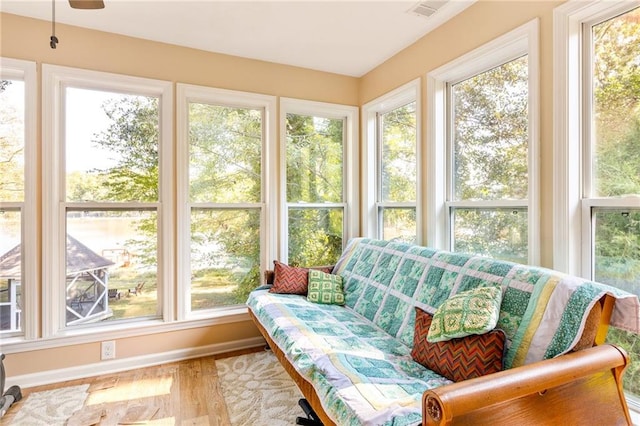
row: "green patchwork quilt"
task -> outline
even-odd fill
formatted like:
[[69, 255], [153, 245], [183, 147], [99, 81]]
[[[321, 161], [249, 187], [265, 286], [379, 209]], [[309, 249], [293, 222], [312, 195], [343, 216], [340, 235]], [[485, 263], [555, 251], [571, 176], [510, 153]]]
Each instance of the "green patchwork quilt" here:
[[345, 295], [345, 306], [315, 304], [307, 301], [304, 296], [275, 294], [262, 290], [251, 293], [247, 304], [298, 372], [313, 385], [327, 413], [340, 425], [413, 425], [421, 423], [421, 398], [424, 391], [450, 382], [413, 361], [410, 356], [415, 322], [415, 306], [433, 313], [444, 300], [461, 291], [499, 283], [503, 290], [503, 299], [497, 327], [503, 329], [507, 337], [505, 369], [567, 353], [580, 338], [589, 309], [605, 294], [613, 294], [617, 299], [612, 319], [613, 325], [636, 332], [640, 331], [640, 304], [637, 297], [610, 287], [557, 273], [553, 271], [479, 257], [436, 250], [403, 243], [357, 238], [350, 241], [332, 272], [342, 276]]
[[421, 399], [424, 391], [451, 382], [413, 361], [410, 355], [411, 348], [403, 344], [353, 310], [342, 306], [310, 303], [304, 296], [270, 293], [266, 290], [257, 290], [250, 295], [248, 305], [298, 372], [313, 385], [327, 413], [338, 425], [386, 425], [393, 426], [416, 425], [421, 423]]

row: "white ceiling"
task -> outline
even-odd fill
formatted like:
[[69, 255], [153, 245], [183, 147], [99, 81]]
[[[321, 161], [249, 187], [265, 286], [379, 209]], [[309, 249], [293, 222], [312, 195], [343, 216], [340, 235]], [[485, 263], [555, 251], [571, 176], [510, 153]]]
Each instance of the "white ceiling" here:
[[[410, 12], [418, 1], [402, 1], [358, 0], [350, 1], [328, 0], [249, 1], [243, 0], [228, 1], [212, 0], [189, 1], [181, 0], [104, 0], [106, 7], [100, 10], [72, 10], [66, 0], [56, 0], [56, 22], [216, 52], [358, 77], [363, 75], [470, 5], [474, 0], [427, 1], [422, 2], [443, 5], [430, 17], [420, 16]], [[52, 14], [51, 0], [0, 0], [0, 11], [50, 21]], [[59, 26], [55, 35], [65, 44], [64, 33]]]

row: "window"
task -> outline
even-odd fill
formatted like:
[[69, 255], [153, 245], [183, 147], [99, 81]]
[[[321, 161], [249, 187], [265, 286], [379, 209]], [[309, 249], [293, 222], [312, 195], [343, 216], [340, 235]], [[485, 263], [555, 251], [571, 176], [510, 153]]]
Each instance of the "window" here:
[[430, 244], [440, 245], [455, 251], [479, 254], [516, 262], [536, 264], [538, 260], [538, 247], [537, 142], [537, 21], [533, 21], [429, 74], [429, 99], [432, 105], [430, 111], [432, 151], [433, 181], [436, 187], [430, 225], [436, 229], [430, 233]]
[[283, 136], [284, 170], [281, 176], [286, 176], [283, 191], [286, 205], [283, 227], [286, 237], [281, 257], [294, 265], [308, 266], [332, 264], [337, 260], [347, 239], [356, 227], [357, 219], [356, 202], [354, 192], [357, 187], [353, 162], [357, 157], [354, 152], [357, 139], [356, 126], [357, 108], [287, 99], [281, 101], [281, 132]]
[[[590, 3], [572, 2], [556, 9], [554, 13], [556, 53], [554, 60], [555, 80], [554, 114], [557, 118], [555, 139], [556, 173], [556, 219], [554, 233], [554, 267], [640, 295], [640, 144], [640, 84], [640, 8], [626, 2], [602, 2]], [[611, 328], [606, 341], [620, 345], [628, 351], [632, 361], [624, 376], [624, 386], [631, 408], [640, 408], [640, 336]]]
[[182, 260], [180, 275], [187, 289], [183, 303], [186, 314], [205, 313], [214, 309], [244, 304], [249, 293], [259, 283], [271, 239], [266, 239], [268, 194], [266, 185], [270, 151], [268, 146], [274, 126], [269, 123], [275, 109], [275, 98], [179, 84], [178, 98], [181, 105], [180, 165], [184, 168], [180, 193], [189, 194], [179, 199], [182, 213], [178, 223], [182, 229], [180, 243], [186, 248], [181, 250]]
[[528, 188], [528, 56], [522, 56], [460, 81], [448, 83], [448, 104], [451, 130], [448, 139], [448, 152], [451, 157], [450, 168], [447, 174], [449, 190], [450, 245], [453, 251], [484, 254], [497, 258], [524, 263], [528, 260], [527, 204]]
[[588, 274], [598, 281], [613, 283], [626, 290], [640, 295], [640, 204], [637, 199], [629, 198], [640, 196], [640, 86], [640, 7], [630, 11], [585, 25], [585, 51], [583, 68], [592, 71], [587, 74], [589, 83], [585, 85], [585, 125], [588, 130], [584, 140], [586, 159], [583, 178], [585, 206], [583, 211], [594, 225], [593, 233], [587, 232], [585, 237], [592, 240], [593, 251]]
[[45, 261], [52, 269], [45, 271], [45, 286], [52, 300], [50, 314], [58, 320], [44, 323], [56, 324], [50, 333], [70, 327], [112, 323], [116, 321], [162, 318], [164, 310], [161, 302], [170, 300], [170, 260], [167, 256], [171, 249], [171, 125], [170, 120], [171, 84], [129, 77], [44, 65], [43, 69], [45, 102], [44, 134], [53, 140], [45, 140], [45, 215], [52, 219], [44, 224]]
[[423, 229], [419, 222], [418, 199], [418, 129], [417, 125], [419, 92], [420, 88], [418, 79], [391, 92], [386, 95], [371, 102], [364, 106], [362, 115], [365, 145], [363, 154], [365, 182], [365, 199], [363, 203], [367, 208], [364, 226], [368, 234], [382, 239], [415, 242], [420, 241], [418, 229]]
[[36, 250], [35, 223], [35, 152], [36, 72], [35, 63], [4, 58], [0, 58], [0, 177], [0, 259], [0, 334], [3, 339], [9, 338], [34, 337], [37, 325], [36, 272], [35, 255]]

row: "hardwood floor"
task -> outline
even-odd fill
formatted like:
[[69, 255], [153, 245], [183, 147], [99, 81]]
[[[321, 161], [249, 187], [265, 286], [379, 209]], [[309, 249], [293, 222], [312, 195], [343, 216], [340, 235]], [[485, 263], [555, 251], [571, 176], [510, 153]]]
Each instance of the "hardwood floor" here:
[[19, 409], [21, 403], [26, 400], [30, 393], [89, 383], [89, 395], [81, 412], [89, 417], [99, 415], [101, 425], [112, 425], [123, 424], [122, 419], [129, 413], [145, 413], [141, 416], [152, 420], [137, 424], [160, 425], [197, 425], [226, 426], [230, 425], [229, 418], [218, 378], [215, 360], [228, 357], [261, 351], [265, 347], [257, 347], [228, 353], [182, 361], [106, 375], [22, 389], [23, 399], [14, 405], [2, 419], [2, 424], [9, 424]]

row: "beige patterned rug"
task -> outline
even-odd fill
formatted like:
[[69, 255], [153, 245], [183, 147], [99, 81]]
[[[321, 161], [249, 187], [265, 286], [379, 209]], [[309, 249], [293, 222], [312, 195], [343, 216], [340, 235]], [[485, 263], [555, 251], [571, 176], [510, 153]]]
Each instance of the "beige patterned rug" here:
[[216, 360], [216, 365], [224, 397], [232, 426], [254, 425], [259, 426], [287, 426], [295, 424], [296, 417], [305, 415], [297, 403], [302, 396], [298, 388], [272, 352], [265, 351], [240, 356]]
[[25, 400], [20, 402], [19, 410], [13, 419], [10, 425], [23, 426], [37, 426], [64, 425], [69, 418], [77, 411], [81, 409], [88, 395], [89, 384], [67, 387], [46, 391], [32, 393]]

